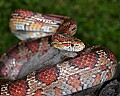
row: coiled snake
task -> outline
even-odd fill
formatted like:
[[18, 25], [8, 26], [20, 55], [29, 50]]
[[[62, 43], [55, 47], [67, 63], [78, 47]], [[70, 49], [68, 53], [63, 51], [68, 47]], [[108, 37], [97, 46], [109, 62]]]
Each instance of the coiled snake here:
[[[1, 96], [61, 96], [74, 93], [91, 87], [104, 82], [111, 79], [113, 76], [115, 72], [116, 63], [116, 59], [111, 51], [103, 47], [99, 46], [85, 47], [84, 43], [80, 40], [76, 38], [73, 37], [77, 29], [77, 24], [75, 20], [67, 16], [63, 16], [50, 14], [45, 14], [35, 13], [30, 11], [18, 9], [13, 12], [10, 21], [10, 28], [13, 34], [17, 37], [22, 40], [27, 40], [27, 42], [23, 41], [24, 42], [19, 43], [4, 54], [3, 54], [1, 58], [0, 57], [1, 74], [8, 79], [9, 79], [16, 80], [4, 84], [1, 84]], [[35, 54], [40, 53], [42, 57], [43, 55], [47, 54], [47, 51], [53, 46], [61, 50], [72, 51], [73, 51], [78, 55], [73, 58], [62, 62], [55, 65], [44, 66], [44, 68], [39, 68], [39, 70], [37, 70], [18, 80], [14, 79], [17, 79], [20, 71], [25, 62], [29, 62], [29, 61]], [[37, 39], [35, 38], [39, 38], [41, 39], [33, 40], [29, 40], [27, 39]]]

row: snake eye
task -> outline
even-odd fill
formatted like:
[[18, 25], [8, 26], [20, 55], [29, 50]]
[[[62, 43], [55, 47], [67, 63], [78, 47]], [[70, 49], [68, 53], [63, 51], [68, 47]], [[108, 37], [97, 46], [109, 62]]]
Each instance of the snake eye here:
[[71, 44], [72, 48], [74, 45], [75, 44]]

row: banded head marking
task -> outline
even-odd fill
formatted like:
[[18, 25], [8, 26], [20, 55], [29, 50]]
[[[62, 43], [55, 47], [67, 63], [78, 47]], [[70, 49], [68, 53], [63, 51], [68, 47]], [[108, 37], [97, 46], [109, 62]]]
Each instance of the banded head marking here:
[[76, 38], [68, 35], [63, 34], [65, 35], [57, 34], [59, 35], [55, 36], [52, 43], [55, 48], [57, 48], [61, 50], [72, 51], [78, 52], [84, 49], [85, 47], [84, 43], [79, 39]]

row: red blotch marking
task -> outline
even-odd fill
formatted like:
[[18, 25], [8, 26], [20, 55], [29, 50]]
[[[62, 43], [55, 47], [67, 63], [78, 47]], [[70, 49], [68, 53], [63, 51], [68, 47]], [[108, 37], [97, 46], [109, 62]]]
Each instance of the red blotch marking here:
[[39, 45], [38, 41], [36, 39], [35, 41], [29, 42], [27, 44], [28, 49], [32, 51], [34, 53], [38, 51]]
[[0, 57], [0, 60], [3, 61], [7, 56], [11, 59], [15, 58], [13, 59], [19, 59], [20, 55], [19, 57], [19, 52], [17, 48], [17, 45], [15, 45], [12, 47], [5, 53]]
[[69, 17], [68, 16], [64, 16], [52, 14], [47, 14], [42, 16], [44, 16], [44, 18], [52, 20], [53, 20], [57, 21], [55, 20], [61, 21], [59, 20], [63, 21], [64, 19], [68, 19]]
[[13, 47], [13, 49], [10, 49], [8, 53], [9, 58], [12, 59], [13, 59], [13, 58], [17, 60], [18, 59], [20, 58], [18, 49], [16, 48], [18, 47]]
[[9, 87], [10, 94], [13, 96], [22, 96], [26, 95], [26, 91], [27, 85], [24, 80], [20, 80], [22, 81], [19, 81], [12, 83]]
[[66, 19], [63, 24], [63, 25], [59, 27], [58, 32], [62, 32], [61, 31], [66, 33], [67, 34], [74, 34], [70, 32], [73, 30], [67, 30], [70, 29], [71, 25], [75, 24], [76, 26], [77, 24], [77, 23], [74, 19], [70, 18], [72, 19]]
[[35, 76], [39, 79], [37, 80], [39, 80], [47, 84], [51, 84], [54, 80], [55, 81], [58, 75], [58, 70], [54, 67], [52, 66], [48, 66], [44, 68], [39, 70], [38, 72], [40, 73]]
[[86, 54], [72, 60], [71, 61], [73, 65], [78, 66], [82, 68], [88, 67], [93, 68], [97, 60], [97, 56], [93, 53], [88, 53], [90, 54]]
[[19, 9], [18, 9], [14, 11], [18, 13], [19, 13], [20, 16], [24, 18], [27, 18], [35, 14], [31, 11]]
[[55, 87], [54, 90], [55, 88], [55, 96], [62, 96], [62, 94], [63, 90], [59, 88]]
[[[61, 20], [61, 18], [60, 18], [56, 16], [56, 17], [48, 14], [47, 16], [47, 14], [45, 15], [44, 16], [45, 19], [49, 19], [54, 21], [55, 20]], [[63, 18], [62, 17], [62, 19], [63, 19]]]
[[79, 77], [81, 76], [77, 75], [73, 75], [69, 77], [67, 83], [68, 84], [73, 87], [73, 88], [78, 89], [78, 86], [79, 88], [81, 81], [80, 83]]
[[107, 66], [105, 65], [104, 65], [100, 66], [100, 68], [101, 72], [102, 70], [106, 70], [107, 68]]
[[96, 76], [94, 79], [94, 81], [92, 85], [94, 86], [98, 84], [100, 84], [102, 78], [101, 78], [100, 74], [95, 74]]
[[115, 62], [116, 60], [114, 54], [109, 50], [107, 50], [107, 53], [111, 61]]
[[37, 90], [35, 95], [33, 96], [46, 96], [41, 94], [42, 90]]
[[110, 80], [112, 78], [112, 74], [109, 70], [109, 72], [107, 72], [107, 80]]

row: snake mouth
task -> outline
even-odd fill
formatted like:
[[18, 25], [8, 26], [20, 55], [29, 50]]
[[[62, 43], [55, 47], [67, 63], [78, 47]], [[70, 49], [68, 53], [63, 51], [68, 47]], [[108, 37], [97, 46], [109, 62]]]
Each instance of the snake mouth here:
[[84, 43], [80, 42], [82, 43], [77, 44], [69, 43], [53, 43], [53, 46], [58, 49], [62, 50], [71, 51], [77, 52], [82, 51], [85, 47]]

